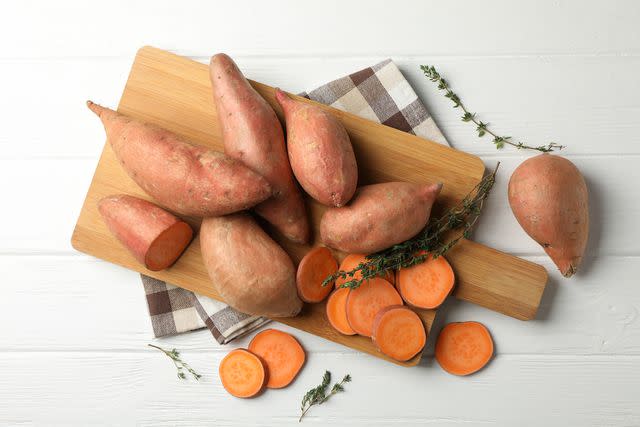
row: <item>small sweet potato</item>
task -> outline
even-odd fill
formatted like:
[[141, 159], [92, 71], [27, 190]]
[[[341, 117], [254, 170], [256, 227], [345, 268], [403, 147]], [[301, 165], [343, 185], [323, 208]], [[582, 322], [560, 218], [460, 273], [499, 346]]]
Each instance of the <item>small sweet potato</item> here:
[[160, 204], [179, 214], [201, 217], [223, 215], [246, 209], [260, 203], [272, 195], [272, 189], [266, 179], [240, 162], [225, 155], [202, 146], [192, 145], [176, 134], [151, 124], [141, 122], [89, 101], [87, 105], [101, 120], [105, 128], [108, 141], [121, 164], [131, 178], [148, 194]]
[[214, 287], [229, 305], [242, 312], [254, 315], [273, 317], [293, 317], [302, 309], [302, 302], [298, 297], [296, 285], [296, 272], [293, 263], [286, 252], [262, 230], [254, 220], [247, 213], [238, 213], [230, 215], [203, 219], [200, 231], [200, 241], [203, 260]]
[[287, 238], [298, 243], [306, 243], [310, 236], [310, 230], [302, 195], [294, 179], [287, 153], [282, 127], [273, 109], [249, 83], [232, 59], [223, 53], [212, 56], [210, 63], [210, 75], [217, 112], [222, 131], [225, 154], [240, 161], [267, 179], [273, 189], [273, 196], [255, 207], [254, 211], [270, 223]]
[[101, 199], [97, 207], [108, 228], [136, 259], [148, 269], [154, 271], [165, 269], [172, 265], [184, 251], [193, 237], [193, 231], [188, 224], [168, 212], [148, 201], [127, 195], [114, 195]]
[[287, 144], [289, 159], [294, 173], [298, 181], [305, 191], [313, 198], [324, 205], [339, 207], [344, 205], [351, 199], [357, 186], [358, 170], [354, 152], [348, 135], [343, 125], [331, 114], [314, 105], [294, 100], [281, 90], [276, 89], [276, 99], [284, 110], [287, 134]]
[[417, 234], [428, 222], [433, 204], [442, 187], [440, 183], [428, 185], [399, 182], [390, 182], [360, 187], [349, 205], [341, 208], [331, 208], [326, 211], [321, 219], [320, 228], [321, 239], [325, 245], [348, 253], [371, 253], [376, 252], [408, 239]]
[[517, 220], [528, 235], [541, 245], [565, 277], [571, 277], [576, 271], [581, 262], [587, 244], [589, 228], [588, 190], [584, 179], [575, 165], [565, 158], [548, 154], [542, 154], [528, 159], [516, 168], [510, 179], [508, 193], [510, 206]]

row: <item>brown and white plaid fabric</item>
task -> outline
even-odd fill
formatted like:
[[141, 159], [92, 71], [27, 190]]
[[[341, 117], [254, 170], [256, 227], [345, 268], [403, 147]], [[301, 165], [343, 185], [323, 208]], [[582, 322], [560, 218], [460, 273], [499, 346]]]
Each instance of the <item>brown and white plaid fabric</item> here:
[[303, 95], [313, 100], [362, 117], [445, 145], [449, 145], [441, 132], [411, 86], [391, 59], [387, 59], [373, 66], [328, 83]]
[[[300, 94], [311, 99], [360, 116], [367, 119], [446, 145], [447, 141], [416, 94], [393, 61], [388, 59], [375, 65], [330, 82], [307, 93]], [[154, 333], [158, 337], [175, 334], [207, 327], [219, 343], [223, 344], [254, 330], [270, 320], [241, 313], [221, 302], [191, 292], [143, 275], [142, 279]]]
[[145, 293], [154, 334], [157, 337], [166, 336], [198, 329], [203, 328], [205, 324], [193, 303], [192, 298], [193, 293], [184, 289], [168, 284], [163, 281], [141, 274], [142, 281]]

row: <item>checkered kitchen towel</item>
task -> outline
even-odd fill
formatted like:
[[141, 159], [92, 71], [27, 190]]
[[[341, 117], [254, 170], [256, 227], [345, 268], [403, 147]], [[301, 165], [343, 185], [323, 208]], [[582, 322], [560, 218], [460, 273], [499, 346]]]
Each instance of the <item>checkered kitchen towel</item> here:
[[[444, 144], [449, 145], [426, 109], [398, 68], [391, 60], [387, 60], [326, 84], [316, 89], [302, 95], [311, 99], [360, 116], [370, 120]], [[270, 320], [264, 318], [240, 313], [223, 303], [191, 292], [143, 275], [142, 279], [155, 336], [159, 337], [207, 327], [219, 343], [224, 344], [257, 328]]]

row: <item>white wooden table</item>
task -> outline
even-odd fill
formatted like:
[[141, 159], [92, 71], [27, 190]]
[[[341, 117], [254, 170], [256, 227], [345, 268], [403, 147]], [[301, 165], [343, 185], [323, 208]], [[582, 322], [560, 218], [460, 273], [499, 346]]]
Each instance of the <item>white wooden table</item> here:
[[[334, 1], [206, 2], [71, 2], [4, 2], [0, 8], [0, 184], [2, 191], [0, 238], [0, 425], [296, 425], [300, 397], [329, 369], [334, 375], [353, 374], [347, 393], [309, 412], [305, 425], [554, 425], [561, 426], [640, 425], [640, 190], [640, 2], [531, 1], [526, 3], [507, 1]], [[137, 48], [147, 43], [204, 61], [215, 51], [230, 53], [249, 77], [293, 91], [304, 90], [391, 56], [420, 94], [454, 147], [480, 155], [488, 166], [502, 162], [498, 183], [475, 236], [476, 240], [545, 265], [552, 274], [537, 320], [524, 323], [463, 302], [448, 301], [436, 327], [453, 320], [479, 320], [489, 326], [496, 341], [496, 358], [483, 372], [468, 378], [450, 377], [433, 360], [432, 339], [422, 366], [414, 369], [400, 368], [303, 333], [297, 333], [308, 352], [308, 363], [293, 386], [248, 401], [231, 398], [222, 388], [216, 374], [219, 361], [231, 347], [247, 345], [247, 338], [227, 347], [218, 346], [206, 330], [157, 341], [165, 347], [176, 347], [204, 377], [201, 383], [178, 381], [169, 359], [145, 346], [153, 341], [139, 275], [74, 252], [68, 241], [104, 141], [103, 131], [83, 103], [88, 98], [115, 107]], [[519, 228], [506, 202], [506, 184], [513, 169], [529, 154], [507, 149], [496, 151], [488, 139], [481, 141], [418, 69], [422, 63], [436, 64], [465, 102], [501, 132], [540, 144], [552, 140], [570, 146], [563, 153], [586, 175], [591, 195], [592, 234], [582, 272], [572, 280], [563, 280], [543, 253]]]

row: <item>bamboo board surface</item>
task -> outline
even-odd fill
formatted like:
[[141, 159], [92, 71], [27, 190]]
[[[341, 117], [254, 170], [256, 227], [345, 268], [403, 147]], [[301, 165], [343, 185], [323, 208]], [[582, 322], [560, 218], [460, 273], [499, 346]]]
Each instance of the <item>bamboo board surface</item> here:
[[[192, 141], [222, 151], [222, 144], [211, 93], [207, 66], [151, 47], [145, 47], [138, 52], [118, 108], [120, 112], [161, 126], [186, 137]], [[459, 201], [478, 183], [484, 173], [484, 166], [479, 158], [358, 117], [323, 105], [340, 119], [350, 135], [358, 161], [361, 184], [398, 180], [416, 182], [444, 182], [444, 188], [437, 202], [437, 210], [443, 210]], [[204, 268], [197, 238], [173, 267], [162, 272], [150, 272], [136, 262], [133, 258], [108, 231], [97, 210], [97, 203], [101, 198], [114, 193], [126, 193], [149, 199], [121, 168], [109, 145], [106, 143], [72, 237], [72, 244], [78, 250], [208, 296], [220, 300]], [[523, 320], [530, 319], [535, 316], [547, 279], [546, 271], [543, 267], [470, 241], [463, 241], [447, 256], [456, 273], [457, 280], [454, 294], [458, 297]], [[324, 304], [307, 305], [299, 316], [278, 321], [373, 355], [390, 360], [376, 350], [369, 338], [344, 336], [331, 329], [324, 313]], [[290, 243], [274, 234], [297, 264], [309, 247]], [[281, 118], [281, 111], [274, 98], [273, 88], [256, 82], [251, 83], [274, 108]], [[317, 230], [323, 207], [307, 199], [313, 226]], [[419, 313], [429, 331], [436, 311], [420, 310]], [[410, 366], [419, 363], [420, 355], [402, 365]], [[197, 228], [199, 223], [198, 219], [186, 218]]]

